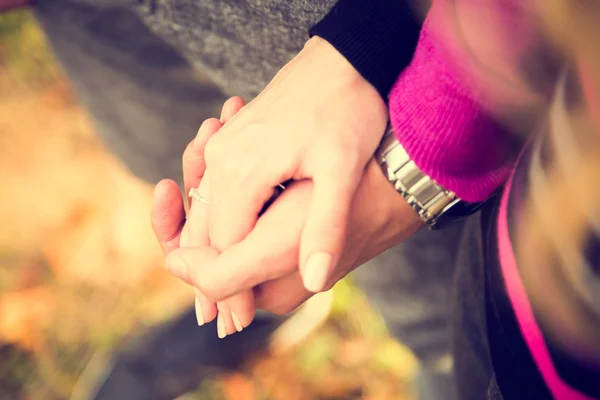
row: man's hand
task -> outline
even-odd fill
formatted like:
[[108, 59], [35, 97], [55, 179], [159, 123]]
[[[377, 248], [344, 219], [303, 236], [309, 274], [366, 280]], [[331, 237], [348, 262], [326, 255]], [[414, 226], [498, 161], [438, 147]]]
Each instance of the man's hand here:
[[[289, 209], [289, 215], [280, 214], [284, 226], [294, 220], [294, 238], [286, 237], [285, 249], [275, 243], [265, 243], [254, 249], [263, 259], [276, 260], [284, 250], [288, 261], [295, 267], [299, 264], [305, 287], [314, 293], [326, 289], [343, 252], [351, 203], [366, 165], [373, 154], [384, 132], [387, 121], [387, 108], [375, 88], [370, 85], [334, 47], [320, 37], [313, 37], [294, 59], [283, 68], [259, 96], [245, 107], [208, 141], [205, 154], [207, 166], [205, 177], [210, 183], [209, 225], [211, 245], [218, 250], [224, 250], [244, 239], [254, 229], [260, 211], [278, 184], [291, 179], [312, 181], [312, 190], [302, 189], [304, 213]], [[293, 263], [289, 260], [293, 250], [296, 259]], [[273, 238], [280, 243], [283, 238]]]
[[[254, 288], [257, 307], [276, 313], [288, 313], [308, 299], [313, 294], [304, 288], [298, 272], [298, 245], [307, 215], [310, 210], [313, 194], [313, 184], [308, 180], [292, 184], [259, 219], [251, 233], [241, 241], [219, 253], [214, 248], [182, 248], [173, 251], [167, 258], [167, 266], [174, 275], [191, 283], [212, 301], [219, 301], [250, 288]], [[363, 173], [351, 205], [346, 236], [342, 240], [346, 243], [340, 258], [324, 283], [323, 289], [330, 288], [353, 269], [410, 236], [424, 225], [419, 217], [386, 179], [377, 163], [372, 160]]]

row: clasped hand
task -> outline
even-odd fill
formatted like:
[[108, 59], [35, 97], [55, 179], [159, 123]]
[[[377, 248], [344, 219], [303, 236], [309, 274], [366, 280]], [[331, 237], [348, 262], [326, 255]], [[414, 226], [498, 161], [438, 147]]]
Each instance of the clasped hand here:
[[[180, 191], [174, 181], [164, 181], [157, 185], [152, 216], [153, 229], [167, 257], [167, 267], [171, 273], [194, 287], [199, 325], [218, 317], [219, 337], [241, 330], [252, 321], [256, 306], [278, 314], [290, 312], [316, 292], [327, 290], [352, 270], [415, 232], [423, 223], [388, 181], [372, 158], [387, 123], [385, 104], [377, 93], [331, 45], [319, 38], [313, 38], [291, 62], [283, 68], [259, 96], [245, 107], [241, 98], [232, 98], [224, 104], [221, 119], [210, 119], [204, 122], [183, 156], [184, 183], [187, 191], [195, 186], [208, 202], [192, 201], [186, 218]], [[287, 180], [294, 180], [260, 218], [259, 213], [277, 185]]]

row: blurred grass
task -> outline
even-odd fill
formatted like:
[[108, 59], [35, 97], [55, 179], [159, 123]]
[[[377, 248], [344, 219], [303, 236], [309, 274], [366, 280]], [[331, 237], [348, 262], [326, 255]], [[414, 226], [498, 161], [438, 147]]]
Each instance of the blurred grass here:
[[[0, 15], [0, 172], [4, 195], [0, 200], [0, 294], [0, 399], [67, 399], [84, 369], [95, 355], [102, 360], [119, 344], [157, 322], [167, 319], [189, 305], [189, 290], [163, 272], [161, 254], [154, 241], [147, 219], [151, 196], [151, 188], [131, 177], [97, 140], [87, 118], [78, 105], [46, 45], [43, 34], [27, 10]], [[415, 361], [404, 347], [390, 339], [380, 318], [369, 306], [363, 295], [347, 281], [336, 285], [333, 303], [328, 320], [294, 350], [262, 355], [238, 373], [203, 382], [196, 392], [183, 396], [181, 400], [258, 399], [408, 399], [411, 395], [409, 382], [416, 371]]]

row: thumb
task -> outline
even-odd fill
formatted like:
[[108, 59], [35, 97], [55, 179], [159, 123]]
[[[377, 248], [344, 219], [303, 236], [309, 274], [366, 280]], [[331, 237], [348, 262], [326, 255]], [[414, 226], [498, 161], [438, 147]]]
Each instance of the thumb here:
[[214, 263], [218, 256], [218, 251], [210, 247], [189, 247], [183, 248], [179, 247], [166, 256], [166, 267], [169, 272], [176, 277], [193, 286], [207, 297], [206, 288], [213, 280], [208, 272], [212, 272], [211, 268], [207, 268], [207, 265]]
[[156, 237], [165, 255], [179, 247], [181, 231], [185, 221], [185, 213], [181, 191], [176, 183], [171, 180], [163, 180], [157, 184], [155, 188], [151, 214], [151, 224]]
[[348, 218], [351, 205], [361, 174], [349, 174], [347, 179], [332, 174], [328, 177], [314, 176], [313, 197], [300, 243], [300, 271], [305, 288], [314, 293], [325, 290], [329, 279], [332, 274], [344, 248]]

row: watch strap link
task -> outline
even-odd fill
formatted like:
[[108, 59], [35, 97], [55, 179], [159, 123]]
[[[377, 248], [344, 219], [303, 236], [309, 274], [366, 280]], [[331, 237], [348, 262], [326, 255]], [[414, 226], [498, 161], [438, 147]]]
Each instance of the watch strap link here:
[[390, 125], [387, 129], [380, 145], [375, 154], [377, 160], [387, 175], [388, 180], [393, 183], [396, 190], [405, 198], [408, 203], [418, 214], [423, 221], [434, 230], [436, 222], [441, 215], [460, 201], [454, 193], [445, 189], [419, 169], [417, 165], [410, 158], [406, 151], [396, 138]]

